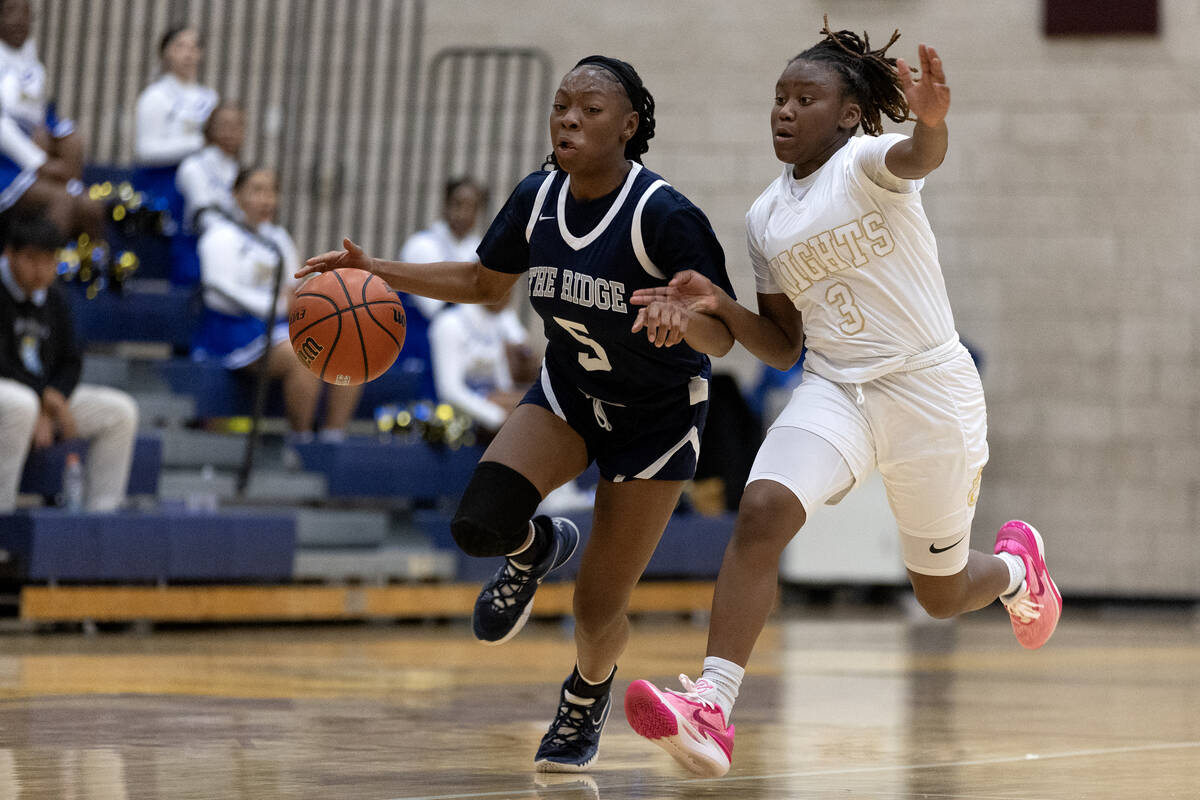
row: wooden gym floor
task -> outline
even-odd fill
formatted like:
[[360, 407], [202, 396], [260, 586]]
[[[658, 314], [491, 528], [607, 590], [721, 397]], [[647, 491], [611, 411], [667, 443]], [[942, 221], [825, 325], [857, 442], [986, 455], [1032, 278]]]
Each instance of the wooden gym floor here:
[[[763, 636], [734, 718], [738, 729], [733, 770], [723, 779], [699, 780], [682, 773], [665, 754], [632, 734], [618, 705], [609, 721], [597, 766], [586, 776], [538, 775], [531, 770], [533, 752], [553, 713], [557, 689], [574, 659], [568, 625], [538, 621], [505, 647], [485, 648], [474, 643], [466, 623], [193, 628], [100, 634], [0, 632], [0, 799], [155, 800], [190, 798], [444, 799], [459, 798], [965, 798], [971, 800], [1058, 800], [1062, 798], [1200, 798], [1200, 617], [1193, 608], [1092, 610], [1070, 606], [1052, 643], [1033, 654], [1019, 649], [996, 607], [949, 624], [924, 621], [899, 609], [784, 608]], [[703, 626], [677, 617], [640, 617], [617, 679], [619, 692], [636, 676], [666, 681], [682, 670], [694, 675], [706, 641]]]

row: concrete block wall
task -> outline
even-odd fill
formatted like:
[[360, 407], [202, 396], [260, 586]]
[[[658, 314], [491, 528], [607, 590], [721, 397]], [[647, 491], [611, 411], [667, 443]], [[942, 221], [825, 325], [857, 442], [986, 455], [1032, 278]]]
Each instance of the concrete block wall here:
[[[658, 101], [658, 134], [646, 161], [706, 210], [727, 252], [736, 288], [749, 305], [755, 297], [744, 250], [744, 211], [779, 169], [769, 143], [768, 117], [774, 82], [787, 58], [815, 41], [826, 9], [834, 26], [869, 31], [879, 44], [898, 26], [904, 36], [891, 52], [915, 61], [919, 41], [937, 46], [953, 92], [950, 155], [928, 182], [923, 198], [938, 239], [959, 330], [984, 355], [992, 455], [979, 503], [973, 544], [989, 550], [993, 532], [1007, 517], [1026, 517], [1045, 532], [1055, 573], [1064, 589], [1118, 595], [1197, 595], [1200, 586], [1200, 255], [1200, 84], [1195, 77], [1200, 66], [1200, 6], [1192, 0], [1162, 0], [1159, 37], [1046, 39], [1041, 33], [1041, 0], [852, 0], [823, 4], [802, 0], [731, 3], [720, 0], [567, 2], [436, 0], [426, 8], [426, 53], [458, 44], [531, 45], [548, 50], [560, 74], [586, 54], [601, 51], [635, 63]], [[739, 348], [720, 365], [748, 381], [758, 373], [754, 360]]]

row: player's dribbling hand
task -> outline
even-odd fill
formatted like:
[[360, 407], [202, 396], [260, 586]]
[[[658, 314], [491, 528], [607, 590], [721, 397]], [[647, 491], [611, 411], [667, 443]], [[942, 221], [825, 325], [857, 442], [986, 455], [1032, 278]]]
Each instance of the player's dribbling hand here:
[[373, 258], [365, 254], [364, 250], [348, 238], [343, 238], [343, 250], [331, 251], [309, 258], [301, 268], [295, 273], [294, 277], [301, 278], [316, 273], [341, 268], [354, 268], [371, 271]]
[[630, 297], [630, 304], [646, 306], [657, 300], [675, 300], [683, 304], [686, 310], [694, 312], [715, 314], [718, 306], [718, 289], [707, 277], [693, 270], [684, 270], [675, 274], [667, 286], [638, 289]]
[[940, 58], [933, 47], [921, 44], [919, 48], [920, 80], [914, 80], [910, 67], [903, 59], [898, 57], [896, 67], [901, 85], [909, 105], [909, 109], [917, 118], [920, 123], [932, 127], [941, 123], [948, 113], [950, 102], [950, 92]]
[[684, 339], [688, 325], [688, 310], [681, 301], [673, 299], [655, 299], [640, 309], [632, 329], [633, 334], [645, 328], [649, 341], [656, 347], [672, 347]]

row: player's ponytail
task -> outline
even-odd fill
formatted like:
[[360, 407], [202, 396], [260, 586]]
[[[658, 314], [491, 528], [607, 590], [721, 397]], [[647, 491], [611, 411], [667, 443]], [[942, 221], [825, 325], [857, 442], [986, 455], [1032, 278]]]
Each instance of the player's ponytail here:
[[903, 122], [909, 119], [909, 108], [896, 69], [896, 59], [886, 56], [886, 50], [900, 38], [899, 30], [895, 30], [886, 45], [876, 50], [871, 49], [868, 35], [864, 32], [862, 36], [847, 30], [834, 32], [829, 28], [827, 15], [823, 29], [824, 39], [791, 59], [825, 63], [833, 66], [841, 76], [848, 92], [859, 102], [862, 112], [861, 123], [864, 133], [875, 136], [882, 133], [882, 114], [895, 122]]

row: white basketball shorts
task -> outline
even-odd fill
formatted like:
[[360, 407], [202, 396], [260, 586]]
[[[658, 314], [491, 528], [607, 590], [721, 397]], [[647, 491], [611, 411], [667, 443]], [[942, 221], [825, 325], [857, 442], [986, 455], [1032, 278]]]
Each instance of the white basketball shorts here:
[[[969, 353], [961, 347], [947, 360], [937, 365], [887, 375], [861, 385], [836, 383], [807, 370], [789, 402], [768, 431], [747, 481], [773, 480], [792, 490], [808, 512], [827, 501], [837, 502], [846, 489], [879, 468], [901, 537], [903, 558], [908, 569], [921, 574], [940, 576], [956, 574], [965, 567], [969, 552], [970, 529], [979, 492], [982, 467], [987, 463], [986, 412], [981, 382]], [[816, 436], [796, 436], [798, 429]]]

